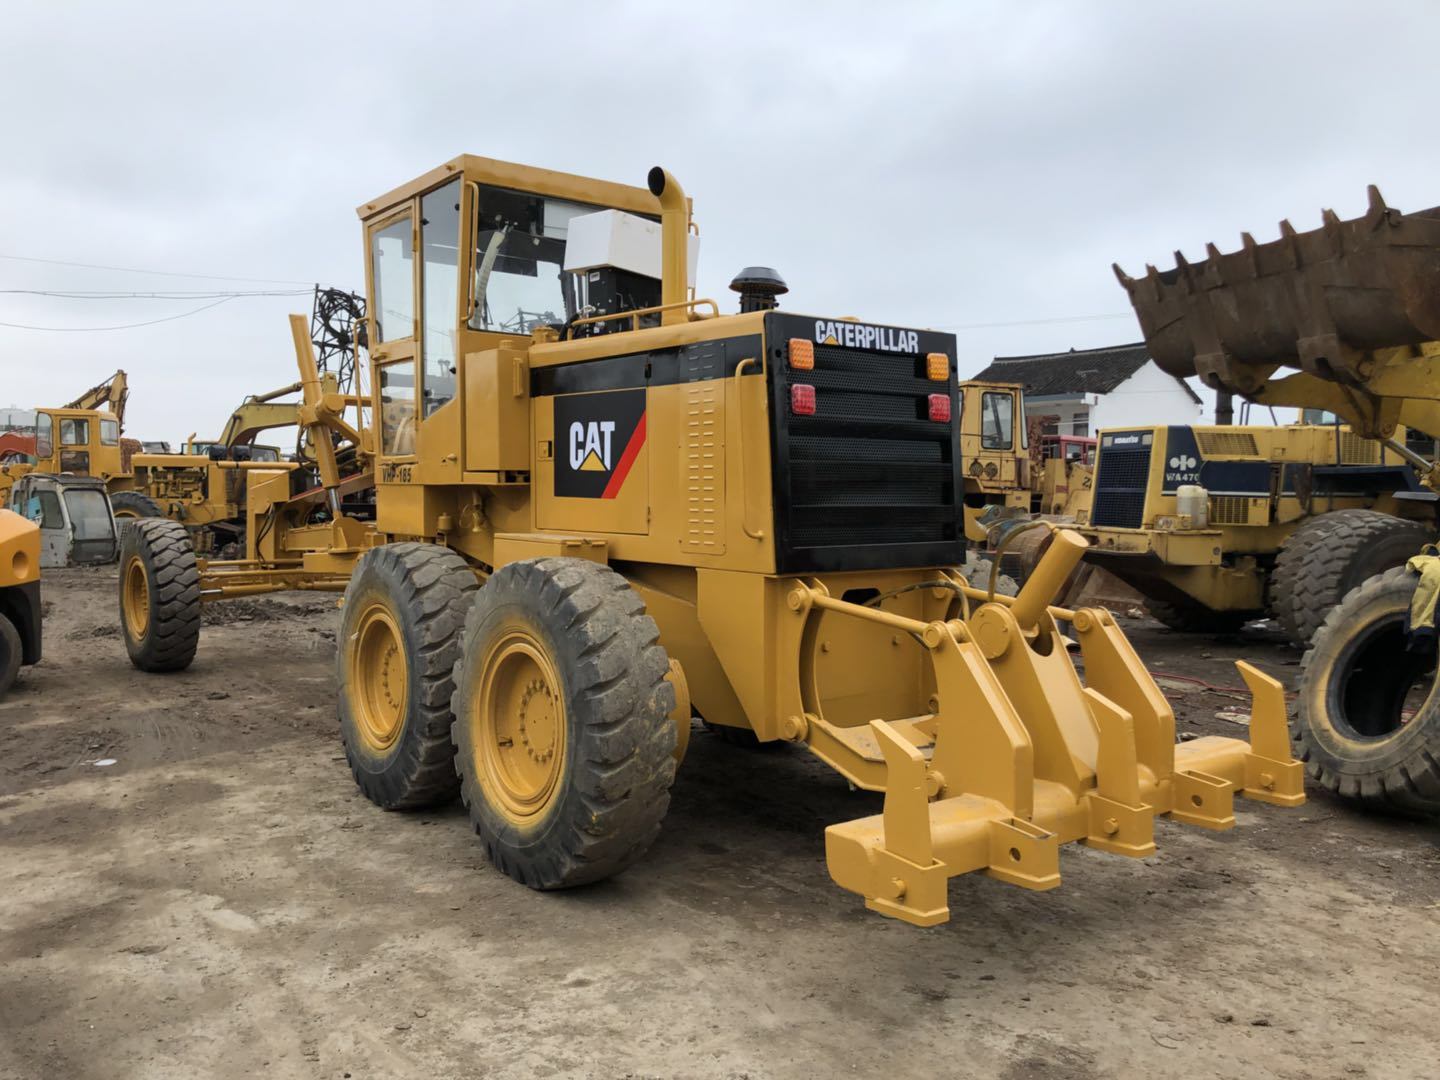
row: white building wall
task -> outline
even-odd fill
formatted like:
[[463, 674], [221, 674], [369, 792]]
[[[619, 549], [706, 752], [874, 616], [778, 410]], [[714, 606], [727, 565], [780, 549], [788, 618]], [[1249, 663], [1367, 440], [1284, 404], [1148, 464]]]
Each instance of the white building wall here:
[[1202, 408], [1186, 391], [1176, 379], [1165, 373], [1152, 362], [1148, 362], [1110, 393], [1101, 396], [1091, 412], [1091, 435], [1102, 429], [1141, 425], [1196, 424], [1202, 422]]

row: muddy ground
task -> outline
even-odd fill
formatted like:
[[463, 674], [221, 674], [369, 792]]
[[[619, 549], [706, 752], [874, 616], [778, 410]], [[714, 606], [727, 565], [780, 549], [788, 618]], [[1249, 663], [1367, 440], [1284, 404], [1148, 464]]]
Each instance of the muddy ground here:
[[[381, 1077], [665, 1077], [976, 1076], [1039, 1080], [1091, 1077], [1415, 1077], [1435, 1075], [1440, 991], [1440, 849], [1435, 828], [1367, 817], [1321, 795], [1296, 812], [1238, 804], [1239, 829], [1219, 835], [1162, 823], [1157, 857], [1137, 862], [1067, 846], [1060, 890], [1036, 895], [975, 875], [952, 883], [950, 923], [926, 932], [879, 918], [827, 880], [822, 827], [878, 808], [800, 751], [745, 752], [696, 730], [663, 836], [642, 865], [603, 885], [568, 894], [533, 894], [490, 868], [458, 807], [422, 814], [381, 813], [357, 795], [339, 750], [333, 708], [334, 598], [239, 602], [207, 620], [196, 665], [176, 677], [145, 676], [131, 669], [115, 629], [113, 572], [68, 571], [48, 579], [47, 657], [0, 706], [0, 1076], [8, 1078]], [[1260, 631], [1224, 640], [1183, 638], [1144, 621], [1128, 622], [1141, 653], [1155, 670], [1223, 687], [1240, 684], [1228, 660], [1241, 654], [1289, 680], [1299, 656]], [[1192, 683], [1166, 680], [1184, 731], [1237, 733], [1219, 714], [1245, 704]]]

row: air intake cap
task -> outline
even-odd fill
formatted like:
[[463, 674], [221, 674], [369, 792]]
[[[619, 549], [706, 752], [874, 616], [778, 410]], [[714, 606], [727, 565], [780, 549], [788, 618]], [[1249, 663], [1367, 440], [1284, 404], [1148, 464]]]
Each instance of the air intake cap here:
[[730, 283], [730, 289], [741, 295], [741, 313], [776, 309], [778, 305], [777, 297], [788, 292], [788, 287], [778, 272], [771, 267], [751, 266], [743, 269]]

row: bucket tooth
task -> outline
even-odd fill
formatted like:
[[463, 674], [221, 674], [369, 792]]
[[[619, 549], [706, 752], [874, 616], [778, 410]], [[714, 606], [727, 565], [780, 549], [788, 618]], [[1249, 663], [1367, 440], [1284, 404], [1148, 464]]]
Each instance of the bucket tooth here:
[[1169, 816], [1173, 820], [1216, 831], [1223, 831], [1235, 827], [1233, 801], [1235, 785], [1224, 778], [1196, 770], [1186, 770], [1173, 776], [1174, 807]]

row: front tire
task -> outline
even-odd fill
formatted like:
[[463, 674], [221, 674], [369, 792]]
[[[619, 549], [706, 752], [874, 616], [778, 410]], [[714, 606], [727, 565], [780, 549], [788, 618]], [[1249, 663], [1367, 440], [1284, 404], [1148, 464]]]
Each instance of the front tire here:
[[338, 709], [342, 744], [356, 784], [368, 799], [384, 809], [415, 809], [449, 802], [458, 792], [450, 736], [452, 673], [465, 616], [478, 586], [473, 570], [458, 553], [431, 543], [397, 543], [379, 547], [363, 555], [346, 589], [337, 650]]
[[607, 567], [579, 559], [543, 558], [507, 564], [489, 579], [467, 616], [462, 653], [455, 666], [454, 739], [464, 802], [493, 865], [518, 881], [535, 889], [557, 889], [593, 882], [621, 872], [641, 857], [659, 833], [675, 771], [675, 692], [666, 677], [671, 668], [655, 624], [626, 580]]
[[122, 634], [132, 665], [145, 672], [164, 673], [179, 671], [191, 665], [197, 649], [201, 623], [199, 572], [191, 540], [184, 525], [161, 518], [137, 520], [123, 534], [120, 557], [119, 598]]
[[1312, 780], [1336, 794], [1374, 807], [1409, 814], [1440, 815], [1440, 695], [1434, 694], [1436, 650], [1433, 645], [1421, 653], [1407, 651], [1406, 624], [1418, 577], [1402, 566], [1365, 581], [1329, 613], [1302, 662], [1297, 711], [1290, 727], [1296, 755]]
[[1329, 614], [1351, 590], [1373, 576], [1403, 564], [1435, 537], [1433, 527], [1367, 509], [1344, 509], [1321, 514], [1302, 522], [1280, 548], [1271, 580], [1272, 610], [1283, 631], [1295, 644], [1306, 647]]

